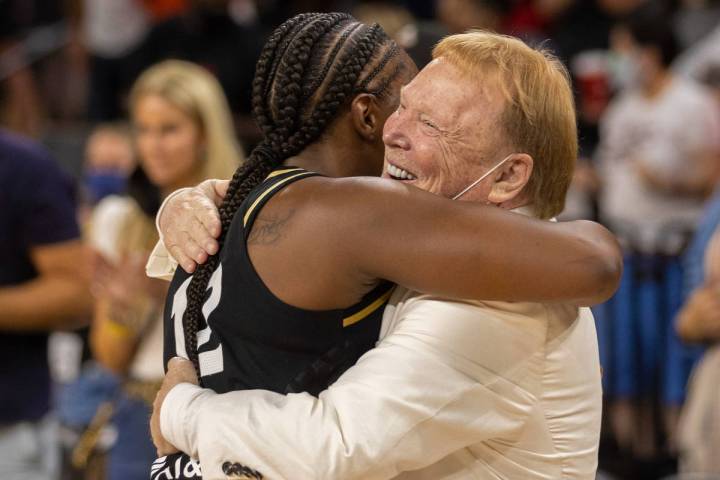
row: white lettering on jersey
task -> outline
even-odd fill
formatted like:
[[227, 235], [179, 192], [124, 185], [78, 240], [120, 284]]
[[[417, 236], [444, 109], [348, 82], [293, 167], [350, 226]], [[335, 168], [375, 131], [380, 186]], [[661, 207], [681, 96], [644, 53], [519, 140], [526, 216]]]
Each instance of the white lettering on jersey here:
[[184, 329], [183, 331], [182, 319], [187, 306], [187, 289], [192, 278], [191, 276], [184, 281], [176, 292], [173, 298], [172, 309], [172, 316], [174, 328], [174, 333], [176, 348], [176, 355], [187, 359], [188, 357], [185, 344]]
[[[207, 322], [208, 326], [198, 332], [198, 348], [209, 340], [212, 332], [210, 326], [210, 316], [217, 307], [221, 297], [222, 273], [222, 265], [220, 264], [213, 274], [208, 284], [208, 289], [212, 289], [210, 296], [203, 306], [202, 312]], [[216, 348], [210, 351], [199, 353], [199, 360], [201, 375], [206, 376], [222, 372], [224, 368], [222, 345], [218, 344]]]
[[[187, 289], [193, 277], [188, 277], [173, 296], [172, 315], [176, 348], [176, 355], [188, 358], [185, 342], [182, 319], [187, 307]], [[208, 325], [197, 333], [197, 344], [198, 348], [209, 341], [212, 331], [209, 325], [209, 318], [220, 302], [222, 286], [222, 265], [220, 264], [213, 274], [208, 285], [208, 289], [212, 289], [210, 296], [203, 306], [202, 311], [204, 317], [207, 321]], [[206, 376], [222, 372], [224, 368], [222, 345], [218, 344], [216, 348], [207, 352], [201, 352], [198, 356], [200, 367], [201, 376]]]

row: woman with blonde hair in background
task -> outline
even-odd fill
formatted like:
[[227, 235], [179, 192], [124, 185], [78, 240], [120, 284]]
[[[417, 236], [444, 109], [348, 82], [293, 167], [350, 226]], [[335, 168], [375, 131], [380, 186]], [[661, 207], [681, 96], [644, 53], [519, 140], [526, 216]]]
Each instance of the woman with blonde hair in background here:
[[229, 178], [244, 157], [233, 132], [230, 112], [219, 83], [207, 70], [192, 63], [171, 60], [152, 66], [140, 76], [131, 90], [130, 107], [139, 164], [129, 180], [127, 196], [108, 198], [99, 205], [93, 216], [93, 229], [90, 242], [94, 248], [94, 292], [97, 299], [90, 337], [91, 347], [96, 360], [123, 378], [123, 391], [110, 408], [107, 404], [96, 416], [96, 420], [110, 419], [117, 435], [109, 453], [107, 464], [107, 479], [147, 478], [147, 467], [156, 456], [149, 434], [150, 406], [164, 374], [163, 365], [162, 309], [168, 283], [147, 278], [144, 273], [144, 265], [153, 246], [158, 240], [153, 220], [162, 199], [177, 188], [193, 185], [207, 178]]

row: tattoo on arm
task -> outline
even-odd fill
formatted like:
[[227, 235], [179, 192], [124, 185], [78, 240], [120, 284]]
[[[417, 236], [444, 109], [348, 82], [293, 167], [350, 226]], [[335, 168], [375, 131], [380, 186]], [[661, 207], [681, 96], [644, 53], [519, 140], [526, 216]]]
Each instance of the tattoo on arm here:
[[261, 215], [256, 218], [248, 237], [247, 244], [264, 245], [272, 245], [282, 237], [284, 228], [295, 214], [295, 209], [290, 209], [279, 215], [270, 214], [265, 216]]

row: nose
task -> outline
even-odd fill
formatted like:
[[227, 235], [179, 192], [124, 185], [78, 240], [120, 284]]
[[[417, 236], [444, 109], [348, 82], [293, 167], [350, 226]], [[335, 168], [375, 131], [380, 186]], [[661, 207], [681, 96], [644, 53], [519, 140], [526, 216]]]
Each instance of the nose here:
[[400, 111], [395, 111], [386, 121], [383, 131], [383, 142], [386, 147], [408, 149], [409, 147], [409, 143], [408, 138], [405, 132], [406, 123]]

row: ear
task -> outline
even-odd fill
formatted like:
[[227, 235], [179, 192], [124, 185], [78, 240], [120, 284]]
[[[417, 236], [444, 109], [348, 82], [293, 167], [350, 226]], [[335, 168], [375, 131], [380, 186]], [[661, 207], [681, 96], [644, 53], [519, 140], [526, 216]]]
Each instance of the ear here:
[[355, 96], [350, 106], [350, 110], [353, 126], [357, 133], [366, 141], [371, 142], [375, 142], [381, 135], [382, 126], [377, 98], [373, 94], [363, 93]]
[[534, 162], [532, 157], [528, 154], [522, 153], [518, 153], [512, 155], [500, 169], [494, 175], [495, 180], [488, 196], [488, 202], [499, 205], [512, 200], [519, 199], [521, 193], [528, 182], [532, 174]]

